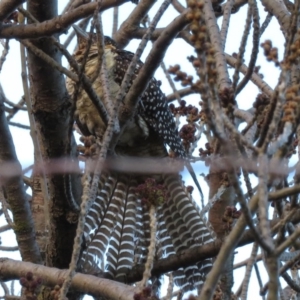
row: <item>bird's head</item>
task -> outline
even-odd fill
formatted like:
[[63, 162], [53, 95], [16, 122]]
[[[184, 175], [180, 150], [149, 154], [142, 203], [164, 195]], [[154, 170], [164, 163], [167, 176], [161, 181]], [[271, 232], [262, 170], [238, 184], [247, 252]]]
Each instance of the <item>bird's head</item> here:
[[[97, 36], [94, 32], [91, 37], [90, 36], [89, 33], [88, 33], [83, 30], [78, 26], [77, 25], [73, 25], [73, 27], [77, 36], [78, 44], [79, 49], [86, 49], [86, 46], [90, 38], [93, 40], [92, 41], [91, 48], [97, 47]], [[113, 49], [118, 48], [117, 43], [111, 38], [107, 36], [104, 36], [104, 44], [105, 48], [111, 48]]]

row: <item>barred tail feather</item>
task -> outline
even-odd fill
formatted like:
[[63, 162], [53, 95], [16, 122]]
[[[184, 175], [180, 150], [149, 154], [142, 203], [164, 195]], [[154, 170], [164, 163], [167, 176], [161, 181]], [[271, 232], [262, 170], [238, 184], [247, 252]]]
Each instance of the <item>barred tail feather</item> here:
[[117, 259], [119, 251], [120, 246], [120, 242], [122, 234], [122, 229], [124, 221], [124, 216], [126, 209], [127, 193], [127, 189], [126, 191], [126, 198], [124, 199], [123, 200], [116, 218], [116, 222], [113, 231], [111, 235], [106, 258], [106, 265], [105, 270], [107, 274], [108, 272], [110, 278], [114, 278], [117, 264], [118, 263]]
[[94, 203], [91, 208], [87, 216], [86, 215], [86, 220], [84, 228], [84, 234], [86, 241], [86, 243], [90, 243], [96, 233], [96, 231], [99, 227], [103, 219], [105, 212], [107, 209], [112, 194], [115, 187], [116, 180], [116, 176], [109, 175], [107, 174], [103, 174], [100, 179], [98, 187], [98, 193]]
[[[177, 253], [184, 250], [188, 248], [188, 245], [192, 242], [190, 234], [187, 228], [183, 226], [182, 221], [176, 209], [175, 204], [170, 197], [167, 204], [166, 202], [163, 206], [164, 216], [168, 232], [172, 240], [175, 250]], [[178, 278], [175, 282], [183, 291], [187, 291], [193, 289], [193, 285], [191, 284], [200, 279], [200, 274], [196, 266], [191, 266], [184, 268], [184, 272], [185, 276]], [[180, 229], [177, 228], [178, 225], [180, 225]]]
[[[163, 207], [162, 206], [157, 209], [157, 218], [158, 224], [157, 228], [158, 234], [158, 239], [160, 246], [161, 257], [166, 258], [172, 255], [176, 254], [172, 241], [168, 232], [165, 220]], [[186, 289], [186, 290], [190, 289], [190, 286], [187, 281], [186, 278], [183, 268], [181, 268], [176, 271], [172, 272], [173, 277], [175, 284], [181, 288]]]
[[118, 226], [116, 227], [111, 240], [110, 247], [107, 253], [107, 265], [106, 269], [112, 278], [117, 278], [121, 280], [125, 277], [129, 269], [131, 269], [133, 264], [134, 246], [134, 234], [136, 219], [136, 196], [134, 192], [134, 189], [136, 185], [136, 181], [131, 179], [128, 185], [128, 190], [126, 200], [122, 212], [119, 213], [119, 218], [117, 222]]
[[166, 258], [164, 257], [169, 257], [170, 255], [175, 254], [175, 250], [170, 237], [167, 230], [164, 218], [164, 214], [163, 207], [161, 206], [157, 208], [157, 238], [159, 245], [160, 250], [159, 252], [161, 253], [160, 256]]
[[200, 242], [200, 244], [206, 244], [213, 241], [211, 234], [207, 228], [203, 220], [200, 216], [197, 210], [194, 205], [189, 198], [186, 193], [183, 186], [178, 184], [179, 179], [178, 176], [173, 176], [169, 175], [169, 176], [165, 178], [165, 181], [171, 194], [171, 197], [176, 204], [177, 209], [180, 214], [186, 225], [189, 229], [192, 235], [195, 240]]
[[[201, 217], [198, 210], [193, 203], [186, 193], [184, 188], [178, 175], [165, 175], [164, 178], [164, 182], [170, 194], [170, 197], [174, 203], [176, 208], [172, 207], [173, 211], [177, 212], [176, 219], [182, 219], [187, 228], [189, 233], [192, 237], [192, 242], [190, 245], [189, 241], [181, 241], [186, 245], [187, 242], [190, 247], [194, 247], [206, 244], [213, 241], [212, 236], [205, 223]], [[192, 281], [193, 281], [195, 286], [202, 285], [204, 276], [211, 270], [212, 264], [212, 259], [207, 259], [197, 263], [198, 269], [197, 276], [194, 276]], [[177, 227], [178, 225], [178, 221], [173, 224]]]
[[131, 186], [129, 189], [128, 202], [126, 210], [124, 228], [120, 249], [119, 262], [117, 270], [117, 274], [116, 278], [123, 278], [127, 273], [133, 264], [134, 250], [134, 235], [136, 219], [136, 196], [134, 192], [134, 186], [136, 185], [136, 181], [133, 181]]
[[110, 200], [107, 206], [107, 209], [104, 215], [103, 221], [99, 225], [98, 229], [93, 236], [91, 241], [87, 248], [84, 252], [85, 260], [83, 267], [83, 272], [90, 272], [94, 270], [103, 270], [104, 255], [106, 251], [110, 238], [112, 231], [113, 231], [117, 215], [118, 215], [120, 207], [121, 207], [126, 195], [126, 185], [123, 181], [118, 181], [115, 186], [110, 195]]
[[[149, 209], [134, 191], [138, 180], [133, 174], [131, 178], [126, 174], [112, 174], [101, 177], [97, 198], [88, 215], [85, 227], [85, 234], [88, 238], [87, 248], [83, 251], [82, 266], [82, 271], [94, 274], [105, 273], [111, 278], [116, 278], [122, 282], [125, 278], [127, 273], [135, 264], [142, 264], [146, 262], [150, 240], [150, 224]], [[184, 250], [211, 242], [212, 236], [194, 203], [187, 193], [178, 175], [163, 175], [163, 181], [169, 195], [168, 200], [161, 206], [157, 208], [157, 242], [156, 258], [167, 257]], [[210, 271], [212, 264], [211, 258], [173, 272], [174, 281], [178, 287], [184, 291], [191, 290], [202, 285], [205, 275]]]

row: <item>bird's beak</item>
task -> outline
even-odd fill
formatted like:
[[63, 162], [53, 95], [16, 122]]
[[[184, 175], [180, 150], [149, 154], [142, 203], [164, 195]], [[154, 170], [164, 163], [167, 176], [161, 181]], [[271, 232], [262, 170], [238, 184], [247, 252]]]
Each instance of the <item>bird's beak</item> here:
[[72, 26], [77, 36], [78, 40], [78, 41], [83, 40], [87, 41], [89, 38], [89, 37], [88, 33], [81, 29], [78, 25], [75, 24], [73, 25]]

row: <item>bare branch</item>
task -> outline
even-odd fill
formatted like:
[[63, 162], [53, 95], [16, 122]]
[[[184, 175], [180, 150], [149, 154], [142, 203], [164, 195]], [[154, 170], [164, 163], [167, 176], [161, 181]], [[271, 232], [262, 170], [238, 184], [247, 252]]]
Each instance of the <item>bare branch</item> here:
[[[7, 180], [3, 187], [6, 193], [8, 202], [10, 206], [14, 221], [14, 229], [22, 258], [26, 261], [32, 261], [37, 263], [41, 263], [41, 259], [38, 247], [35, 240], [35, 232], [31, 212], [26, 194], [24, 188], [24, 184], [21, 176], [15, 176]], [[1, 163], [9, 161], [15, 164], [15, 166], [21, 173], [21, 166], [17, 159], [13, 142], [8, 126], [3, 108], [4, 108], [3, 100], [5, 97], [1, 87], [0, 94], [0, 145], [1, 143], [0, 151], [0, 161]]]
[[[152, 49], [144, 65], [140, 71], [137, 79], [133, 83], [131, 87], [124, 100], [125, 106], [123, 110], [127, 111], [132, 112], [131, 108], [136, 106], [138, 97], [141, 95], [146, 88], [150, 79], [160, 64], [168, 47], [174, 38], [178, 33], [186, 24], [186, 20], [185, 16], [188, 10], [186, 10], [185, 13], [176, 18], [170, 25], [165, 28], [165, 29], [153, 45]], [[118, 115], [121, 123], [130, 117], [125, 114]]]
[[205, 20], [211, 41], [215, 50], [215, 56], [218, 73], [218, 87], [221, 92], [225, 89], [229, 89], [230, 85], [230, 81], [224, 54], [221, 43], [221, 38], [219, 30], [213, 9], [211, 5], [211, 1], [205, 0], [204, 3], [204, 14]]
[[113, 37], [119, 45], [121, 47], [125, 47], [128, 43], [131, 37], [133, 32], [137, 30], [139, 27], [142, 20], [154, 4], [154, 1], [150, 0], [141, 0], [128, 17], [125, 22], [123, 22], [118, 30]]
[[[87, 275], [76, 273], [73, 278], [71, 285], [71, 288], [93, 296], [106, 297], [116, 300], [133, 300], [134, 290], [133, 287], [109, 280], [95, 277], [96, 276]], [[3, 280], [7, 280], [18, 279], [31, 271], [36, 276], [42, 279], [44, 285], [53, 287], [59, 283], [62, 278], [65, 278], [67, 270], [63, 270], [37, 265], [27, 262], [22, 262], [9, 259], [1, 258], [0, 262], [1, 274]]]
[[283, 30], [284, 35], [286, 35], [288, 31], [290, 23], [290, 14], [283, 2], [284, 1], [278, 0], [271, 1], [265, 0], [261, 1], [266, 10], [270, 13], [275, 16], [279, 23], [281, 28], [281, 30]]
[[[61, 33], [65, 31], [72, 24], [78, 20], [89, 16], [93, 13], [96, 8], [97, 4], [94, 2], [90, 2], [92, 3], [85, 4], [63, 15], [55, 17], [49, 20], [39, 23], [41, 24], [17, 25], [2, 25], [0, 32], [0, 38], [9, 38], [32, 39], [52, 35], [56, 33]], [[115, 6], [120, 5], [129, 1], [130, 0], [103, 0], [101, 6], [101, 12]]]

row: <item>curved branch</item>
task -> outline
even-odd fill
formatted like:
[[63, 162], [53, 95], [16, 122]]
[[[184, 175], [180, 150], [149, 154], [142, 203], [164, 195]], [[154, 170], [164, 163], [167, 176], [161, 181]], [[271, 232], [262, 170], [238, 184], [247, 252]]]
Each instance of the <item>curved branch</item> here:
[[[35, 238], [35, 234], [31, 211], [26, 194], [23, 181], [21, 175], [16, 175], [4, 182], [3, 187], [5, 191], [6, 197], [13, 215], [14, 223], [14, 229], [22, 258], [23, 260], [37, 263], [41, 263], [40, 253]], [[21, 173], [21, 166], [17, 158], [11, 134], [9, 130], [4, 110], [3, 100], [5, 97], [1, 87], [0, 88], [0, 160], [1, 164], [4, 162], [9, 162], [13, 164], [13, 168], [17, 170]]]
[[[134, 288], [121, 283], [102, 278], [98, 278], [94, 276], [78, 273], [72, 278], [71, 288], [78, 290], [84, 293], [99, 297], [100, 296], [111, 299], [126, 300], [132, 300], [134, 295]], [[43, 285], [50, 286], [54, 286], [60, 283], [63, 278], [65, 278], [67, 270], [60, 270], [56, 268], [52, 268], [34, 264], [32, 263], [17, 261], [10, 259], [2, 258], [0, 261], [0, 272], [2, 280], [9, 280], [18, 279], [31, 271], [36, 277], [42, 278]]]
[[147, 14], [150, 9], [151, 9], [155, 2], [156, 1], [150, 0], [144, 0], [139, 2], [139, 3], [128, 17], [122, 24], [119, 29], [113, 37], [114, 39], [119, 45], [122, 48], [126, 46], [130, 40], [132, 36], [132, 33], [136, 31], [139, 27], [140, 24], [142, 20]]
[[179, 32], [186, 26], [188, 22], [186, 18], [186, 14], [189, 10], [184, 11], [186, 12], [175, 18], [173, 22], [165, 28], [159, 37], [153, 45], [152, 49], [149, 54], [145, 63], [141, 70], [140, 69], [139, 75], [132, 85], [124, 100], [125, 106], [124, 108], [120, 110], [119, 118], [121, 123], [129, 119], [129, 116], [123, 111], [127, 111], [131, 115], [134, 111], [133, 107], [135, 107], [138, 101], [137, 100], [147, 87], [149, 81], [160, 64], [168, 47]]
[[[272, 88], [264, 81], [262, 79], [258, 74], [254, 73], [252, 73], [251, 77], [251, 81], [269, 97], [271, 98], [274, 92]], [[228, 54], [225, 54], [226, 60], [226, 61], [230, 66], [235, 67], [236, 62], [237, 64], [237, 59], [236, 59]], [[246, 65], [242, 64], [239, 70], [241, 72], [245, 75], [246, 74], [248, 69]]]
[[[72, 24], [80, 19], [84, 18], [93, 14], [97, 6], [97, 2], [92, 2], [81, 6], [63, 15], [58, 16], [46, 21], [36, 24], [37, 23], [26, 25], [2, 25], [0, 32], [0, 38], [15, 38], [24, 39], [28, 38], [30, 39], [39, 38], [45, 36], [49, 36], [55, 33], [64, 33], [68, 28]], [[130, 0], [104, 0], [101, 5], [100, 11], [104, 11], [112, 7], [122, 5]]]
[[266, 0], [261, 0], [262, 4], [268, 12], [275, 16], [278, 21], [280, 25], [281, 31], [282, 29], [285, 35], [288, 31], [290, 23], [290, 14], [282, 0], [274, 0], [270, 1]]

